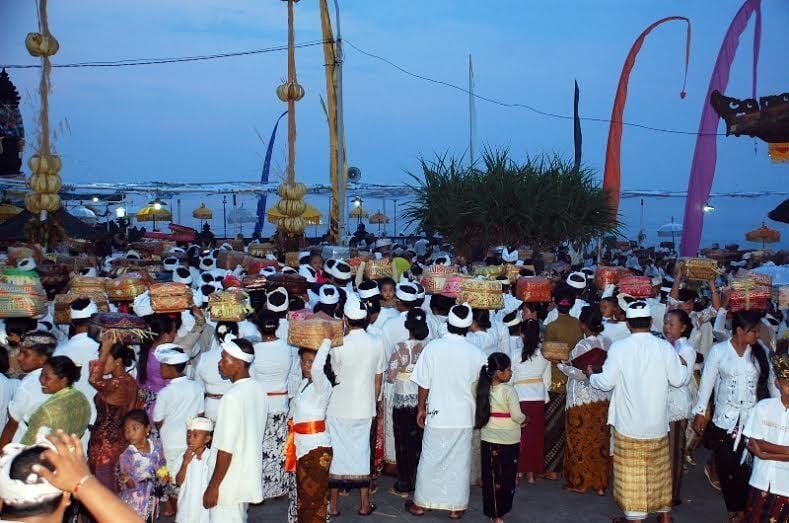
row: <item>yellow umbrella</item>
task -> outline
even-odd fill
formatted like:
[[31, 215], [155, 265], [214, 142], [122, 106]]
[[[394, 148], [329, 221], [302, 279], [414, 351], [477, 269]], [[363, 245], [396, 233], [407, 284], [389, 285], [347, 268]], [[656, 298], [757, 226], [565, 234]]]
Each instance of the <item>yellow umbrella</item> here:
[[373, 214], [368, 220], [370, 224], [379, 224], [379, 235], [382, 229], [381, 225], [390, 223], [389, 217], [379, 211], [379, 212]]
[[12, 218], [22, 212], [23, 209], [13, 205], [8, 202], [3, 202], [0, 206], [0, 223]]
[[353, 208], [349, 213], [349, 217], [352, 218], [366, 218], [370, 215], [369, 214], [362, 206], [360, 206]]
[[[322, 216], [320, 211], [316, 208], [308, 203], [306, 203], [306, 207], [302, 217], [305, 221], [307, 225], [320, 225]], [[275, 204], [274, 206], [267, 210], [267, 218], [270, 223], [277, 224], [279, 220], [286, 217], [279, 210]]]
[[206, 207], [205, 203], [201, 203], [200, 207], [194, 210], [192, 214], [194, 218], [202, 220], [208, 220], [212, 219], [213, 215], [212, 210]]
[[138, 222], [144, 222], [149, 221], [153, 222], [153, 230], [156, 231], [156, 221], [172, 221], [172, 215], [169, 210], [163, 208], [156, 209], [152, 204], [143, 208], [135, 214], [135, 217]]

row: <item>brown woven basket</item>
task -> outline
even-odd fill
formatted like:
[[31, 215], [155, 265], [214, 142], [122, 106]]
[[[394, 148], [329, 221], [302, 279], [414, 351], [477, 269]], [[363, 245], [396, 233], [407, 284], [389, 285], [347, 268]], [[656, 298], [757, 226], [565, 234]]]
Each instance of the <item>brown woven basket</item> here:
[[612, 284], [616, 285], [621, 277], [630, 274], [628, 270], [622, 267], [608, 266], [599, 266], [596, 271], [595, 276], [595, 285], [602, 291], [607, 285]]
[[367, 278], [372, 279], [392, 278], [393, 277], [391, 261], [381, 260], [367, 260], [365, 264], [364, 274]]
[[209, 297], [208, 304], [208, 310], [211, 321], [221, 321], [236, 322], [243, 321], [253, 310], [251, 306], [247, 304], [246, 299], [248, 295], [244, 291], [228, 290], [226, 291], [212, 293]]
[[191, 308], [193, 304], [192, 290], [184, 284], [180, 283], [155, 283], [150, 286], [151, 308], [157, 313], [169, 313], [180, 312]]
[[274, 246], [270, 243], [256, 243], [249, 245], [247, 251], [249, 255], [261, 258], [265, 257], [268, 254], [274, 254]]
[[48, 305], [46, 293], [40, 284], [29, 284], [19, 285], [3, 281], [5, 282], [0, 282], [0, 318], [38, 318], [44, 316], [48, 310]]
[[120, 302], [127, 301], [132, 301], [139, 295], [144, 293], [146, 289], [146, 285], [142, 278], [130, 275], [126, 275], [107, 281], [106, 286], [106, 291], [108, 296], [111, 301], [116, 301]]
[[95, 302], [100, 313], [109, 312], [109, 304], [106, 296], [103, 291], [99, 292], [72, 292], [56, 295], [54, 299], [54, 323], [65, 325], [71, 323], [71, 315], [70, 306], [73, 301], [80, 298], [87, 298]]
[[553, 362], [565, 361], [569, 360], [570, 349], [568, 343], [558, 342], [544, 342], [542, 345], [542, 353], [545, 358]]
[[708, 258], [681, 258], [683, 277], [688, 280], [703, 281], [710, 281], [716, 279], [720, 272], [718, 266], [718, 261]]
[[314, 350], [318, 349], [325, 338], [324, 327], [327, 324], [331, 326], [333, 335], [331, 340], [333, 347], [342, 345], [343, 341], [343, 325], [341, 320], [334, 319], [323, 313], [309, 315], [303, 319], [295, 319], [289, 322], [288, 339], [288, 343], [293, 346]]
[[69, 291], [93, 293], [99, 292], [104, 293], [106, 288], [106, 279], [97, 277], [76, 276], [71, 279], [69, 286]]

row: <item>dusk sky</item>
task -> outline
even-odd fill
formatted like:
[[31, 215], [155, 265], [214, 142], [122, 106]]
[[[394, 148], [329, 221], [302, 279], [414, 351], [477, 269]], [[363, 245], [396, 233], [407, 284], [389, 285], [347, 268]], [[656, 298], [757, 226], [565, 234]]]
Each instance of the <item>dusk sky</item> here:
[[[683, 74], [685, 24], [669, 23], [652, 32], [644, 44], [631, 78], [624, 120], [664, 128], [696, 132], [711, 71], [724, 34], [741, 1], [580, 1], [567, 2], [444, 0], [341, 0], [343, 37], [347, 40], [345, 68], [345, 117], [349, 163], [361, 168], [365, 182], [394, 183], [408, 179], [403, 171], [417, 169], [419, 156], [445, 152], [462, 155], [468, 146], [468, 97], [461, 92], [411, 77], [352, 48], [350, 44], [387, 59], [415, 73], [466, 86], [468, 53], [473, 55], [477, 93], [509, 103], [525, 103], [550, 112], [571, 115], [573, 79], [581, 86], [581, 116], [608, 118], [624, 58], [637, 35], [653, 21], [672, 14], [690, 17], [693, 30], [686, 99], [679, 98]], [[286, 74], [285, 51], [211, 61], [137, 67], [53, 70], [52, 119], [63, 125], [54, 145], [63, 158], [65, 182], [172, 180], [202, 182], [258, 179], [265, 149], [254, 129], [267, 140], [276, 117], [285, 109], [274, 91]], [[184, 56], [265, 48], [286, 43], [286, 4], [278, 0], [50, 0], [49, 26], [62, 45], [54, 63]], [[623, 189], [685, 191], [696, 137], [625, 127], [622, 148]], [[572, 122], [477, 100], [477, 147], [509, 147], [515, 159], [547, 152], [572, 156]], [[318, 95], [326, 96], [322, 48], [316, 46], [296, 50], [298, 78], [308, 93], [298, 105], [297, 178], [307, 184], [328, 182], [328, 131]], [[785, 190], [788, 167], [771, 163], [765, 143], [746, 138], [720, 137], [714, 192]], [[788, 91], [789, 1], [764, 0], [757, 96]], [[0, 5], [0, 64], [32, 64], [23, 44], [26, 32], [37, 30], [35, 2], [19, 0], [1, 0]], [[753, 38], [753, 20], [740, 43], [726, 95], [750, 97]], [[38, 69], [15, 69], [8, 71], [23, 96], [23, 117], [31, 141], [37, 107]], [[584, 163], [602, 175], [608, 124], [583, 121]], [[321, 39], [317, 0], [302, 0], [296, 7], [296, 42]], [[272, 179], [284, 171], [284, 132], [275, 145]], [[745, 209], [743, 218], [758, 225], [769, 208]]]

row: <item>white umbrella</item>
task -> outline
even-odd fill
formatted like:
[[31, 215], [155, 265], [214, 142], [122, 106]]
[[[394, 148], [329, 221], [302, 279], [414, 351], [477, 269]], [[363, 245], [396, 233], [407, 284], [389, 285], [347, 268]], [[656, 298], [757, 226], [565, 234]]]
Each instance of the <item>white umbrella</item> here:
[[92, 226], [96, 224], [97, 220], [97, 216], [95, 212], [88, 208], [84, 206], [76, 206], [70, 210], [70, 214], [85, 223]]
[[247, 209], [246, 209], [243, 204], [228, 213], [227, 218], [227, 223], [238, 225], [238, 231], [242, 232], [242, 225], [246, 223], [257, 223], [257, 217]]
[[751, 270], [752, 273], [763, 274], [771, 277], [773, 286], [780, 286], [789, 284], [789, 265], [775, 265], [772, 261]]
[[680, 223], [671, 222], [661, 226], [657, 229], [657, 233], [659, 237], [673, 238], [682, 232], [682, 224]]

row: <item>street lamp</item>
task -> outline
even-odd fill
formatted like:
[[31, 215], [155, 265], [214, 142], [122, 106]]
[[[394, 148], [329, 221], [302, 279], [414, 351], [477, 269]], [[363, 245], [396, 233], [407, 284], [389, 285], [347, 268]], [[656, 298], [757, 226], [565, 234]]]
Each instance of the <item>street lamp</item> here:
[[712, 206], [708, 200], [704, 205], [703, 210], [706, 213], [711, 212], [715, 210], [715, 208], [713, 205]]
[[92, 198], [92, 202], [95, 203], [96, 203], [100, 200], [99, 199], [97, 196], [93, 196]]
[[151, 202], [148, 203], [153, 206], [154, 212], [152, 213], [153, 215], [153, 231], [157, 231], [156, 226], [157, 211], [161, 210], [163, 203], [158, 196]]

